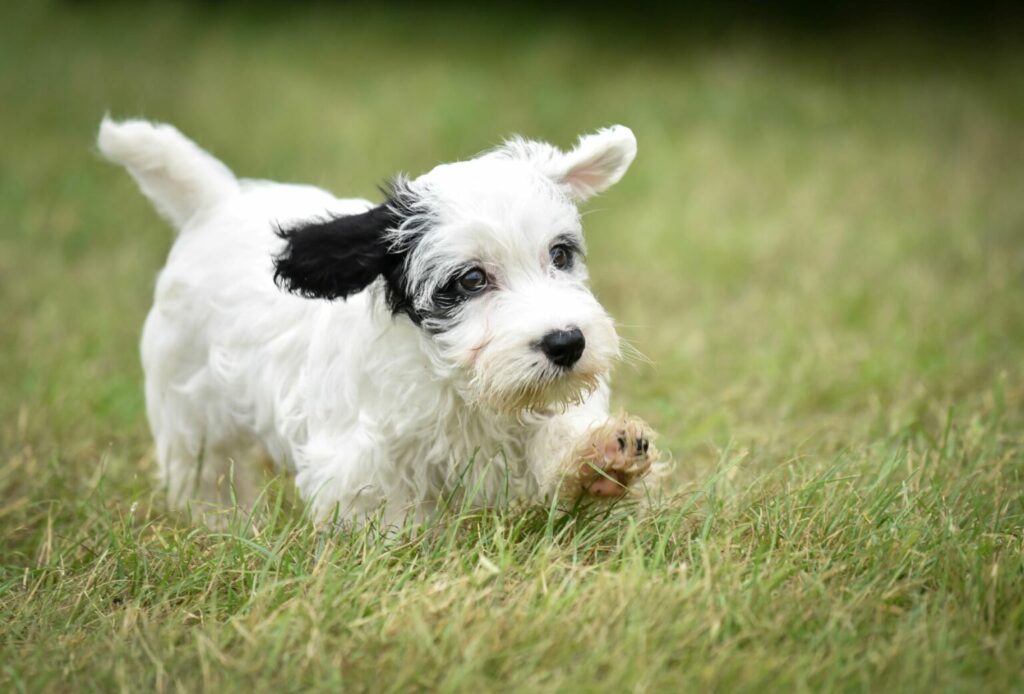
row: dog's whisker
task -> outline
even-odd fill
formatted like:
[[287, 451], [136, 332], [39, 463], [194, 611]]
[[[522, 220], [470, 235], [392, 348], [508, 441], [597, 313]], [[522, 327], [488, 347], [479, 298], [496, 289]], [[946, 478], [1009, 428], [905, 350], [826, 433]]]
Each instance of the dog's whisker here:
[[646, 365], [653, 365], [654, 362], [636, 346], [626, 339], [620, 336], [619, 341], [623, 361], [628, 364], [642, 363]]

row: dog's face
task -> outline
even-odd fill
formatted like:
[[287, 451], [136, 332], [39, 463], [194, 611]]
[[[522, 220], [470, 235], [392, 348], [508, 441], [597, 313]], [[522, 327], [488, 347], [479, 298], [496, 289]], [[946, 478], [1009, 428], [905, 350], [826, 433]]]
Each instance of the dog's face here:
[[332, 299], [347, 297], [378, 281], [391, 310], [412, 320], [423, 331], [436, 362], [451, 373], [466, 398], [481, 405], [506, 411], [547, 407], [579, 400], [596, 387], [620, 351], [613, 322], [588, 289], [582, 229], [576, 204], [618, 182], [636, 155], [636, 140], [629, 130], [618, 125], [581, 139], [576, 148], [566, 154], [547, 144], [514, 139], [495, 150], [468, 161], [442, 165], [414, 180], [396, 179], [382, 205], [363, 214], [300, 225], [280, 232], [288, 244], [276, 260], [278, 284], [305, 296]]

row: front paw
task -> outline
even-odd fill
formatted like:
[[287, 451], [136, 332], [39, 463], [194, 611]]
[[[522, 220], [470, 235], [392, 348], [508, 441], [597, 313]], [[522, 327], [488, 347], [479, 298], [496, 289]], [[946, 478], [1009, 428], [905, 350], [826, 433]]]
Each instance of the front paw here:
[[657, 451], [652, 442], [654, 433], [647, 424], [638, 418], [622, 415], [586, 432], [574, 452], [571, 463], [571, 474], [564, 484], [563, 493], [572, 497], [583, 495], [604, 498], [618, 498], [628, 493], [633, 485], [649, 473], [658, 456]]

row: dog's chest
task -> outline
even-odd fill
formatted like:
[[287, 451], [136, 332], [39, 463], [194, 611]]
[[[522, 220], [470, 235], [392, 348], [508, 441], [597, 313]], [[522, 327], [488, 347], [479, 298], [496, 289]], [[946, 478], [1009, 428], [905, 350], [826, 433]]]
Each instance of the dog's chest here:
[[417, 408], [415, 415], [392, 420], [388, 423], [391, 445], [390, 457], [401, 477], [405, 478], [422, 494], [450, 492], [458, 488], [472, 486], [485, 496], [491, 497], [513, 488], [521, 492], [523, 487], [534, 484], [529, 476], [525, 452], [528, 433], [523, 424], [514, 419], [470, 408], [456, 394], [448, 393], [438, 397], [429, 407]]

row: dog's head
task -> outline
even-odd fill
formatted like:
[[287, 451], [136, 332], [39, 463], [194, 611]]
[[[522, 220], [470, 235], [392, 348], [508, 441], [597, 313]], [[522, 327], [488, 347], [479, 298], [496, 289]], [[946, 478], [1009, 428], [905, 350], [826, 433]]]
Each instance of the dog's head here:
[[565, 153], [548, 144], [517, 139], [469, 161], [441, 165], [416, 179], [397, 178], [388, 189], [385, 203], [362, 214], [297, 225], [280, 231], [287, 245], [276, 259], [276, 280], [282, 287], [310, 298], [342, 299], [373, 285], [391, 312], [409, 317], [422, 331], [437, 363], [450, 371], [465, 396], [478, 404], [507, 411], [545, 407], [577, 401], [593, 390], [607, 373], [620, 349], [612, 321], [588, 289], [581, 222], [576, 204], [608, 188], [622, 177], [636, 154], [636, 140], [629, 128], [615, 126], [581, 138], [573, 150]]

